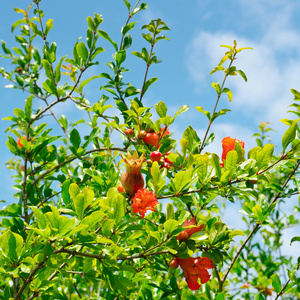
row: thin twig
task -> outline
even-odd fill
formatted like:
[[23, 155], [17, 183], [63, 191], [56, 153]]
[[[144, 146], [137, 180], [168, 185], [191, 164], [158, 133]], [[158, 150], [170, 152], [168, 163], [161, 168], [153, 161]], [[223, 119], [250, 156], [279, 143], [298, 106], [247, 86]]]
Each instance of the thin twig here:
[[[248, 242], [253, 236], [257, 231], [261, 224], [257, 223], [249, 234], [246, 239], [240, 247], [237, 252], [227, 269], [223, 277], [220, 282], [220, 291], [222, 291], [222, 287], [227, 277], [235, 262], [244, 248]], [[300, 164], [300, 159], [282, 186], [282, 188], [283, 190], [294, 175]], [[268, 208], [270, 209], [273, 204], [280, 198], [281, 194], [281, 192], [278, 192], [270, 203]]]
[[[225, 73], [225, 75], [222, 84], [220, 88], [220, 93], [218, 95], [216, 103], [212, 114], [211, 117], [213, 117], [217, 108], [222, 92], [224, 85], [229, 74]], [[204, 148], [205, 142], [210, 128], [212, 124], [213, 120], [210, 120], [206, 131], [204, 137], [202, 141], [201, 147], [199, 151], [200, 154]], [[228, 67], [228, 71], [229, 70], [235, 58], [236, 54], [235, 52]]]

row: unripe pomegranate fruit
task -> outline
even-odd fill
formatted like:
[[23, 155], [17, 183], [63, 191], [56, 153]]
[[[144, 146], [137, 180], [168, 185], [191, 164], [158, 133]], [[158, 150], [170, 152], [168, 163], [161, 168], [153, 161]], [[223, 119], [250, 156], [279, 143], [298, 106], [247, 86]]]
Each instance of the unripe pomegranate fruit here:
[[145, 130], [141, 130], [138, 134], [138, 139], [144, 139], [146, 137], [147, 133]]
[[139, 159], [139, 157], [137, 152], [136, 149], [132, 157], [129, 151], [127, 153], [127, 157], [124, 156], [126, 155], [121, 154], [122, 159], [123, 159], [126, 164], [126, 170], [124, 174], [122, 175], [121, 180], [122, 185], [124, 189], [128, 195], [133, 196], [138, 190], [143, 188], [144, 186], [144, 181], [143, 177], [141, 173], [141, 168], [142, 164], [145, 160], [144, 152]]
[[157, 151], [153, 151], [150, 155], [150, 159], [154, 162], [155, 161], [159, 162], [160, 161], [162, 156], [161, 152]]
[[157, 146], [158, 141], [158, 137], [159, 138], [157, 133], [153, 132], [149, 133], [147, 133], [145, 137], [144, 139], [143, 137], [143, 140], [144, 142], [153, 146]]
[[133, 137], [134, 133], [133, 129], [129, 128], [125, 130], [125, 135], [130, 138]]
[[178, 268], [178, 263], [176, 257], [172, 259], [170, 263], [170, 266], [173, 270], [174, 269]]

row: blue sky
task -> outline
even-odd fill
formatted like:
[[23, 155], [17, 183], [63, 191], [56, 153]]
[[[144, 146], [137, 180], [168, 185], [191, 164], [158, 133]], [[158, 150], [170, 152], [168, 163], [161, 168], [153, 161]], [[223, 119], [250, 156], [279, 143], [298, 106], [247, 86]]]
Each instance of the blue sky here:
[[[148, 2], [149, 9], [136, 15], [133, 20], [138, 22], [132, 32], [133, 38], [133, 45], [130, 51], [140, 51], [145, 44], [141, 36], [141, 27], [152, 19], [161, 18], [172, 30], [165, 33], [171, 40], [158, 42], [155, 52], [163, 62], [150, 68], [149, 78], [156, 75], [159, 79], [144, 96], [145, 106], [151, 106], [160, 101], [164, 101], [172, 114], [183, 104], [189, 105], [191, 110], [181, 115], [170, 129], [179, 140], [185, 128], [190, 125], [203, 137], [207, 124], [206, 118], [196, 110], [194, 106], [201, 106], [206, 110], [211, 110], [216, 100], [216, 94], [210, 83], [223, 80], [223, 74], [218, 72], [210, 76], [208, 72], [216, 66], [225, 51], [219, 45], [224, 44], [232, 45], [233, 40], [237, 40], [238, 47], [253, 47], [253, 49], [242, 52], [236, 61], [237, 68], [243, 70], [249, 79], [246, 84], [241, 77], [230, 77], [226, 85], [232, 90], [234, 96], [231, 104], [224, 95], [218, 108], [228, 108], [233, 111], [218, 119], [212, 128], [216, 135], [215, 144], [209, 149], [221, 154], [221, 139], [227, 135], [246, 141], [246, 151], [256, 145], [252, 135], [261, 121], [270, 122], [277, 132], [271, 134], [279, 152], [281, 148], [281, 138], [286, 126], [278, 121], [283, 118], [294, 118], [286, 114], [287, 106], [292, 103], [291, 87], [300, 90], [300, 31], [299, 22], [300, 2], [296, 0], [254, 0], [250, 1], [238, 0], [195, 0], [191, 1], [153, 0]], [[39, 6], [45, 11], [45, 20], [51, 17], [54, 21], [54, 26], [47, 39], [57, 43], [59, 57], [66, 55], [71, 57], [74, 43], [79, 36], [85, 38], [87, 26], [86, 17], [93, 16], [95, 12], [103, 15], [104, 21], [100, 29], [107, 31], [118, 44], [121, 38], [120, 29], [127, 21], [127, 10], [122, 0], [89, 0], [85, 1], [75, 0], [43, 0]], [[1, 3], [0, 22], [0, 39], [6, 41], [8, 47], [16, 46], [10, 30], [11, 24], [22, 16], [14, 12], [13, 7], [27, 8], [32, 1], [18, 0], [11, 0]], [[13, 200], [11, 187], [13, 183], [10, 178], [11, 172], [5, 169], [4, 163], [12, 157], [5, 144], [6, 140], [5, 128], [10, 124], [6, 121], [0, 121], [0, 170], [1, 178], [0, 182], [1, 198], [9, 202]], [[1, 118], [12, 115], [14, 107], [23, 107], [27, 95], [21, 92], [2, 88], [7, 82], [0, 77]], [[145, 66], [141, 60], [132, 56], [125, 65], [130, 71], [127, 76], [136, 87], [141, 87]], [[104, 63], [109, 61], [113, 52], [112, 46], [99, 38], [99, 46], [103, 46], [107, 51], [98, 57], [101, 63], [87, 72], [86, 76], [97, 75], [108, 70]], [[80, 112], [75, 115], [72, 103], [67, 103], [56, 108], [56, 114], [64, 114], [75, 120], [82, 117]], [[99, 85], [105, 82], [95, 80], [86, 95], [92, 104], [100, 98]], [[6, 68], [10, 68], [4, 59], [0, 59], [0, 65]], [[37, 48], [41, 48], [43, 43], [36, 38]], [[56, 126], [55, 122], [48, 118], [49, 126]], [[36, 107], [43, 105], [37, 101]], [[83, 132], [88, 128], [82, 128]]]

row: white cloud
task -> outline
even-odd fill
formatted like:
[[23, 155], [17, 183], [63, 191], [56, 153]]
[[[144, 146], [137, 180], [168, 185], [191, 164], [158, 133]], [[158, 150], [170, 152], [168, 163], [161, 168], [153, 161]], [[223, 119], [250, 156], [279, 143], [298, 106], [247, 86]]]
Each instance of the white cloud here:
[[[292, 103], [293, 96], [290, 92], [291, 87], [300, 90], [300, 32], [292, 28], [289, 22], [289, 17], [293, 10], [293, 4], [287, 5], [285, 1], [276, 1], [276, 5], [270, 1], [255, 1], [249, 5], [240, 0], [239, 4], [245, 9], [245, 16], [254, 15], [264, 25], [260, 36], [258, 35], [254, 38], [228, 31], [223, 31], [212, 33], [201, 30], [187, 46], [187, 58], [186, 65], [192, 79], [195, 83], [196, 92], [201, 93], [199, 85], [202, 89], [204, 84], [208, 85], [213, 81], [222, 81], [223, 75], [218, 72], [209, 77], [208, 73], [217, 65], [226, 50], [218, 45], [225, 44], [232, 44], [233, 40], [237, 40], [238, 47], [251, 47], [255, 50], [248, 50], [240, 53], [235, 63], [238, 69], [243, 70], [248, 78], [247, 84], [239, 76], [228, 79], [225, 85], [231, 89], [234, 96], [230, 108], [242, 118], [249, 118], [252, 122], [249, 126], [257, 125], [262, 121], [270, 121], [273, 126], [281, 135], [285, 127], [278, 121], [283, 118], [295, 118], [287, 115], [288, 105]], [[267, 13], [269, 8], [271, 13]]]

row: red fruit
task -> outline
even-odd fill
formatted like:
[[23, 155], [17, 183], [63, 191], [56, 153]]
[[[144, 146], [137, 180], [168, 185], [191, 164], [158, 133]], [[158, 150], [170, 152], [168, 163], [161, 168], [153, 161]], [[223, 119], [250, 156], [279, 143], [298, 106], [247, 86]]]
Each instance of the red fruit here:
[[165, 168], [168, 170], [170, 169], [170, 164], [165, 162], [163, 166]]
[[[19, 137], [17, 140], [17, 144], [21, 147], [23, 147], [23, 144], [21, 144], [21, 140]], [[28, 138], [24, 137], [22, 137], [26, 140]]]
[[125, 193], [125, 191], [122, 185], [120, 184], [117, 188], [118, 192], [121, 193]]
[[125, 135], [130, 138], [133, 137], [134, 133], [133, 129], [130, 128], [125, 130]]
[[153, 146], [157, 146], [158, 141], [158, 137], [159, 138], [157, 133], [153, 132], [151, 133], [147, 133], [145, 137], [144, 139], [143, 137], [143, 140], [144, 142]]
[[22, 67], [18, 67], [20, 68], [17, 68], [17, 72], [19, 73], [20, 76], [23, 72], [23, 71]]
[[178, 263], [176, 257], [172, 259], [170, 263], [170, 266], [173, 270], [174, 269], [178, 268]]
[[138, 134], [138, 139], [144, 139], [146, 137], [147, 133], [145, 130], [141, 130]]
[[154, 162], [155, 161], [159, 162], [160, 161], [162, 156], [161, 152], [157, 151], [153, 151], [150, 155], [150, 159]]
[[145, 162], [149, 165], [152, 165], [152, 161], [149, 159]]

